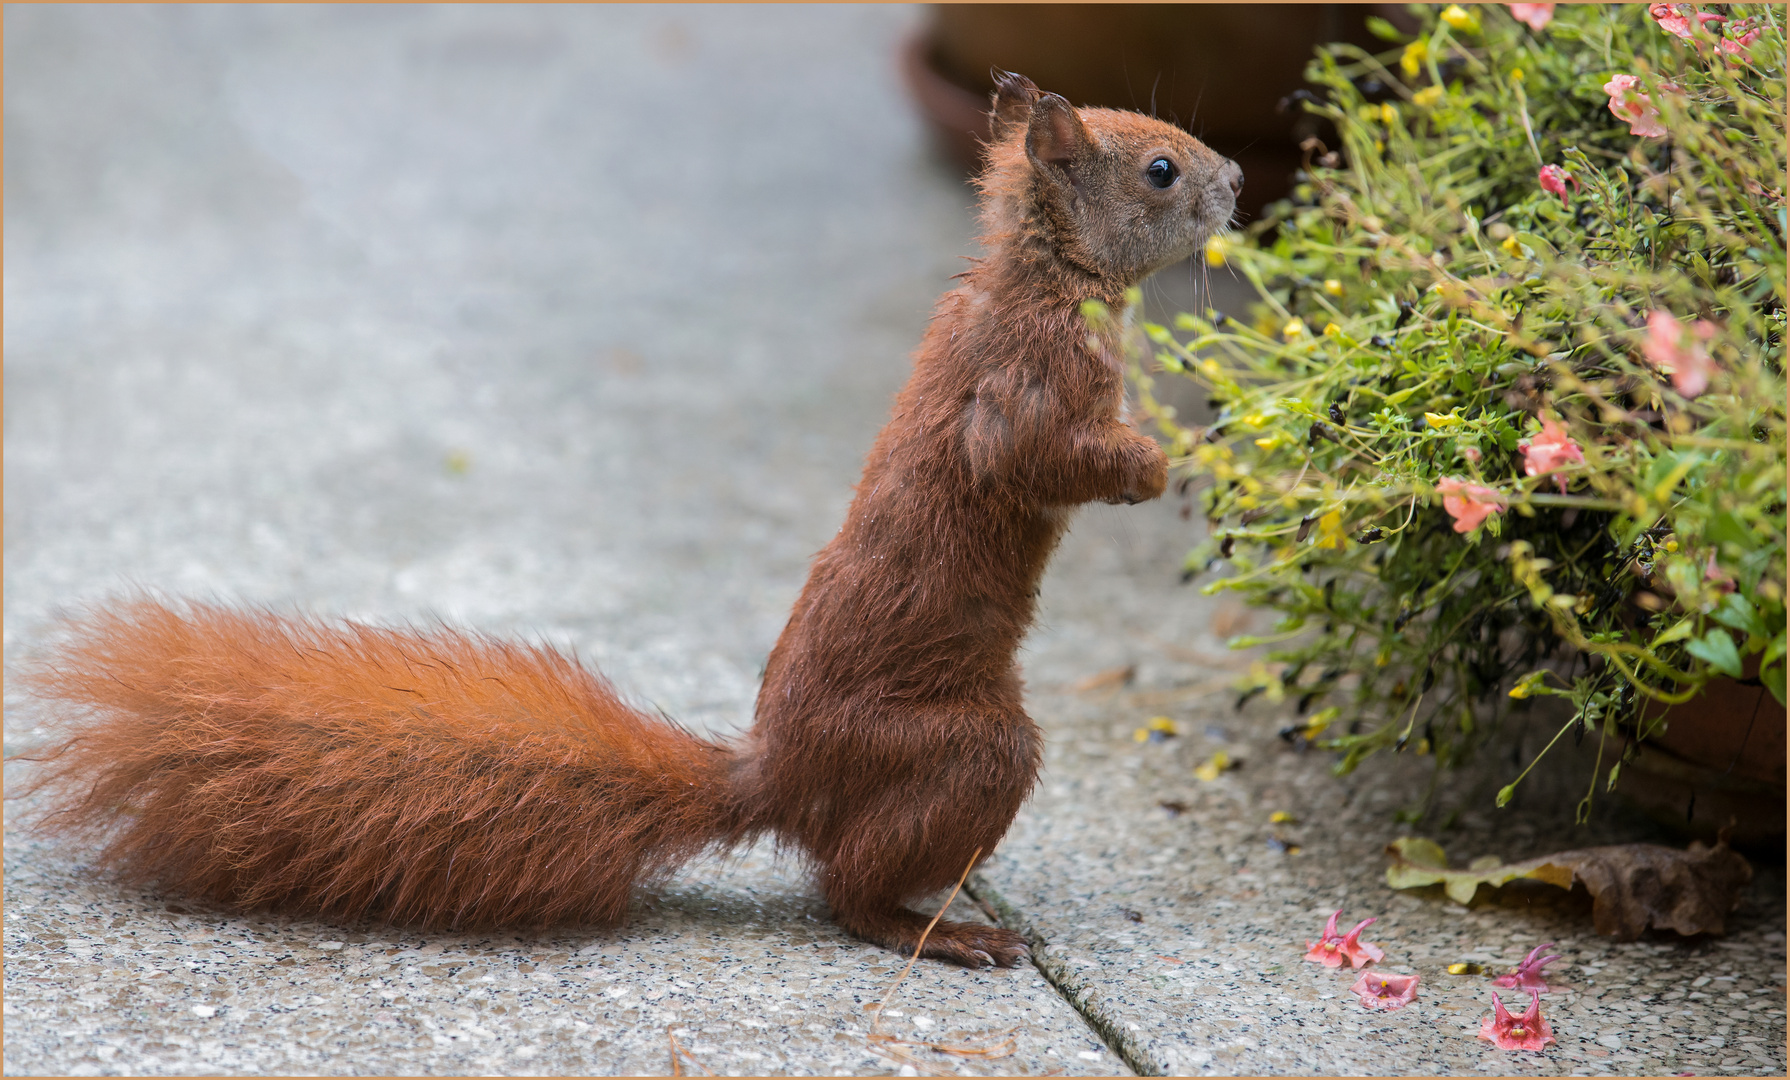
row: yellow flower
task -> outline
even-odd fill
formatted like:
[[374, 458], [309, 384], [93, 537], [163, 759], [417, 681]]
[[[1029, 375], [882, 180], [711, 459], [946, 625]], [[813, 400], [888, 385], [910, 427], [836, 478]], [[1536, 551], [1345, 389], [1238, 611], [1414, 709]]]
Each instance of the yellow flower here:
[[1510, 77], [1512, 81], [1519, 82], [1523, 81], [1525, 76], [1522, 68], [1513, 68], [1510, 73]]
[[1271, 824], [1298, 824], [1298, 819], [1291, 814], [1285, 811], [1274, 811], [1270, 816], [1269, 820]]
[[1334, 337], [1341, 334], [1341, 329], [1339, 325], [1333, 322], [1327, 322], [1323, 330], [1323, 335], [1329, 337]]
[[1509, 255], [1516, 258], [1523, 257], [1524, 252], [1523, 246], [1513, 234], [1504, 239], [1499, 246]]
[[1343, 530], [1343, 518], [1339, 511], [1332, 511], [1321, 516], [1318, 521], [1318, 535], [1315, 543], [1316, 547], [1342, 551], [1346, 546], [1346, 536]]
[[1457, 4], [1451, 4], [1441, 12], [1440, 18], [1452, 28], [1460, 32], [1479, 32], [1480, 24], [1478, 17]]
[[1546, 673], [1537, 671], [1530, 674], [1519, 680], [1508, 693], [1509, 697], [1515, 699], [1524, 699], [1531, 696], [1538, 690], [1543, 689]]
[[1381, 103], [1380, 110], [1380, 114], [1382, 122], [1389, 126], [1393, 125], [1396, 121], [1398, 117], [1398, 111], [1391, 102]]
[[1452, 415], [1446, 415], [1429, 412], [1424, 412], [1425, 420], [1430, 427], [1441, 429], [1457, 425], [1463, 422], [1462, 418]]
[[1323, 283], [1323, 289], [1328, 295], [1339, 297], [1343, 295], [1343, 289], [1342, 282], [1338, 279], [1325, 279]]
[[1231, 760], [1226, 752], [1218, 751], [1207, 761], [1195, 767], [1194, 775], [1201, 780], [1209, 782], [1217, 779], [1220, 774], [1232, 766]]
[[1219, 267], [1224, 265], [1226, 261], [1227, 243], [1224, 237], [1215, 235], [1209, 238], [1205, 245], [1204, 252], [1206, 263], [1212, 267]]
[[1284, 339], [1290, 342], [1306, 336], [1310, 333], [1303, 320], [1296, 318], [1286, 323], [1281, 329], [1281, 333]]
[[1445, 92], [1441, 86], [1431, 86], [1417, 92], [1413, 96], [1414, 103], [1423, 108], [1431, 108], [1444, 98]]
[[1427, 58], [1428, 53], [1427, 42], [1421, 38], [1408, 44], [1401, 55], [1400, 65], [1407, 79], [1414, 79], [1419, 74], [1423, 60]]

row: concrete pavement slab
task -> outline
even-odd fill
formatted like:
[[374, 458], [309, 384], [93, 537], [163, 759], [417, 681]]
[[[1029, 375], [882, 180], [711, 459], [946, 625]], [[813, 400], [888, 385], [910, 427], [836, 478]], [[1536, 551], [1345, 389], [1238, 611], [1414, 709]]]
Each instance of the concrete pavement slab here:
[[[652, 893], [621, 931], [462, 935], [236, 916], [178, 899], [124, 891], [79, 877], [58, 854], [7, 837], [5, 1060], [8, 1075], [456, 1074], [517, 1075], [665, 1074], [671, 1071], [674, 1037], [684, 1073], [825, 1075], [957, 1070], [964, 1058], [914, 1044], [929, 1043], [1001, 1051], [1002, 1072], [1102, 1075], [1125, 1068], [1035, 969], [976, 972], [927, 963], [900, 982], [879, 1025], [876, 1010], [902, 971], [903, 959], [838, 933], [802, 875], [759, 848], [727, 863], [694, 867], [676, 883]], [[950, 917], [982, 920], [976, 907], [960, 897]], [[891, 1034], [904, 1043], [871, 1042], [872, 1034]]]

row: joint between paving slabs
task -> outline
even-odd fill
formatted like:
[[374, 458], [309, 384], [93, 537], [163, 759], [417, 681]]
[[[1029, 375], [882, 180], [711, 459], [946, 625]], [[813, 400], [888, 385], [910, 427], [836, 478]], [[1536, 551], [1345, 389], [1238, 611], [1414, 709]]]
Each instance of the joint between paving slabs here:
[[1026, 916], [1012, 905], [980, 872], [970, 874], [963, 888], [996, 924], [1025, 936], [1031, 962], [1052, 988], [1077, 1012], [1104, 1044], [1137, 1075], [1162, 1076], [1169, 1074], [1165, 1066], [1153, 1060], [1116, 1020], [1103, 1014], [1089, 999], [1086, 985], [1070, 971], [1067, 964], [1049, 949], [1047, 941]]

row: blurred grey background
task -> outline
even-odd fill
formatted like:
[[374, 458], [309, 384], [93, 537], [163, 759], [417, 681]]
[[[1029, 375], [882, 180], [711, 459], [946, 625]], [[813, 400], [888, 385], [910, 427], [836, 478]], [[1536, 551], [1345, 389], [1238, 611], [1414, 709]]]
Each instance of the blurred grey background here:
[[829, 535], [933, 302], [973, 243], [967, 190], [933, 160], [899, 88], [890, 49], [918, 13], [900, 8], [391, 7], [12, 7], [6, 14], [6, 634], [10, 643], [58, 606], [135, 585], [390, 618], [434, 614], [491, 628], [540, 630], [596, 654], [628, 686], [697, 720], [737, 721], [810, 555]]

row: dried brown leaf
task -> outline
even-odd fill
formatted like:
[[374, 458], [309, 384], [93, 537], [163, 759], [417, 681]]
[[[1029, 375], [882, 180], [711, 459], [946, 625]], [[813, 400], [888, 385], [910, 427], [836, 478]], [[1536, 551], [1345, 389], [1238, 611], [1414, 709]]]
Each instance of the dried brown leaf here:
[[1622, 941], [1635, 940], [1649, 927], [1687, 935], [1725, 932], [1724, 917], [1738, 906], [1741, 890], [1752, 877], [1752, 868], [1744, 858], [1728, 847], [1725, 832], [1713, 848], [1694, 841], [1686, 851], [1649, 844], [1622, 844], [1561, 852], [1516, 863], [1476, 866], [1463, 870], [1449, 870], [1442, 849], [1431, 841], [1412, 837], [1395, 839], [1386, 849], [1394, 861], [1387, 871], [1387, 883], [1394, 888], [1410, 888], [1442, 883], [1451, 897], [1465, 904], [1481, 884], [1496, 888], [1516, 878], [1528, 878], [1565, 888], [1581, 882], [1593, 897], [1593, 919], [1597, 933]]
[[1136, 664], [1101, 671], [1086, 677], [1072, 684], [1069, 688], [1072, 692], [1081, 693], [1114, 688], [1130, 684], [1136, 676]]

